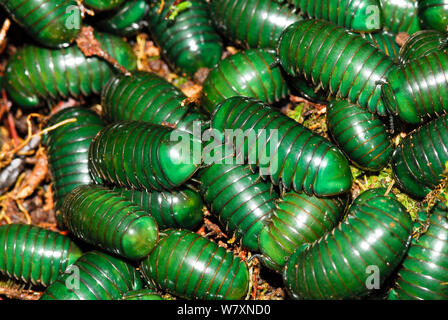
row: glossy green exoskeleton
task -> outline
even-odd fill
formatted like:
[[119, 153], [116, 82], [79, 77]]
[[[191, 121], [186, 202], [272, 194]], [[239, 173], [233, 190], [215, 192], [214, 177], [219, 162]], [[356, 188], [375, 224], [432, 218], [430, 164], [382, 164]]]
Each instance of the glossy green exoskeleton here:
[[277, 50], [281, 64], [287, 73], [294, 76], [302, 76], [316, 87], [320, 86], [334, 97], [349, 99], [351, 103], [356, 103], [374, 113], [385, 116], [386, 110], [381, 99], [381, 83], [385, 81], [388, 73], [394, 64], [392, 59], [378, 49], [373, 46], [359, 35], [348, 32], [342, 28], [329, 22], [318, 20], [305, 20], [291, 25], [284, 31]]
[[83, 0], [83, 4], [84, 4], [93, 9], [97, 11], [103, 11], [112, 10], [117, 8], [122, 4], [126, 2], [126, 0]]
[[204, 0], [191, 0], [187, 1], [192, 5], [174, 15], [172, 6], [178, 0], [165, 0], [164, 2], [156, 1], [150, 2], [150, 7], [147, 19], [149, 27], [154, 39], [161, 49], [163, 54], [173, 69], [184, 73], [191, 76], [199, 69], [203, 67], [208, 68], [212, 68], [220, 61], [223, 49], [221, 38], [215, 30], [209, 14], [208, 3]]
[[335, 227], [343, 217], [346, 203], [342, 198], [319, 198], [315, 196], [308, 196], [302, 192], [301, 194], [291, 191], [277, 200], [276, 207], [271, 218], [260, 233], [259, 240], [259, 244], [262, 255], [262, 260], [263, 264], [274, 270], [281, 272], [290, 255], [301, 245], [307, 243], [311, 243], [318, 239]]
[[241, 240], [242, 245], [252, 251], [259, 251], [258, 240], [258, 236], [264, 224], [271, 215], [275, 207], [275, 201], [277, 194], [272, 189], [271, 184], [260, 179], [258, 174], [251, 172], [249, 166], [245, 165], [221, 164], [217, 163], [210, 166], [199, 171], [198, 178], [201, 183], [200, 187], [201, 193], [212, 213], [216, 215], [222, 224], [230, 234], [235, 234], [236, 239]]
[[47, 286], [54, 282], [60, 273], [63, 272], [81, 256], [82, 252], [74, 242], [67, 237], [52, 231], [35, 226], [22, 224], [9, 224], [0, 226], [0, 272], [12, 278], [36, 285]]
[[157, 294], [154, 290], [150, 289], [139, 289], [141, 290], [136, 290], [130, 291], [124, 294], [122, 298], [122, 300], [164, 300], [161, 296]]
[[[46, 49], [29, 45], [20, 49], [8, 60], [3, 85], [12, 101], [22, 107], [30, 108], [42, 106], [45, 101], [58, 102], [71, 96], [75, 98], [92, 94], [99, 94], [106, 83], [114, 72], [112, 66], [104, 60], [95, 56], [86, 57], [76, 45], [61, 49]], [[120, 38], [115, 36], [105, 34], [95, 33], [95, 38], [99, 41], [101, 48], [107, 52], [128, 70], [132, 71], [137, 68], [136, 57], [130, 45]]]
[[365, 33], [361, 34], [362, 37], [370, 42], [381, 51], [391, 58], [395, 61], [398, 61], [400, 48], [396, 42], [396, 37], [397, 35], [391, 32], [387, 31], [380, 31], [373, 33]]
[[303, 14], [308, 18], [313, 19], [319, 19], [328, 21], [355, 32], [372, 32], [381, 29], [383, 25], [383, 18], [381, 12], [381, 8], [379, 0], [339, 0], [335, 1], [298, 0], [275, 0], [278, 2], [282, 2], [286, 1], [294, 5]]
[[141, 259], [147, 255], [154, 247], [158, 239], [158, 227], [155, 219], [140, 207], [129, 201], [115, 192], [103, 187], [94, 185], [76, 187], [71, 193], [67, 195], [60, 209], [60, 219], [70, 232], [79, 238], [89, 243], [126, 258], [136, 260]]
[[202, 100], [202, 107], [209, 112], [213, 112], [217, 105], [226, 99], [236, 96], [243, 96], [256, 98], [266, 103], [273, 103], [287, 97], [289, 91], [284, 77], [279, 67], [271, 67], [275, 62], [275, 57], [273, 53], [262, 49], [249, 49], [229, 57], [221, 61], [216, 68], [212, 69], [203, 85]]
[[372, 189], [362, 193], [353, 203], [349, 211], [348, 217], [334, 229], [323, 237], [311, 244], [306, 244], [298, 248], [290, 258], [284, 270], [284, 282], [290, 295], [297, 299], [351, 299], [367, 295], [372, 290], [372, 273], [375, 273], [379, 287], [390, 276], [401, 261], [410, 243], [412, 224], [410, 216], [402, 204], [392, 195], [385, 196], [386, 189]]
[[161, 125], [165, 125], [190, 132], [192, 132], [195, 121], [201, 122], [205, 120], [205, 116], [196, 110], [195, 106], [187, 104], [187, 97], [177, 88], [156, 74], [147, 72], [136, 72], [131, 76], [126, 76], [118, 74], [111, 78], [102, 91], [101, 102], [103, 109], [103, 117], [110, 122], [125, 121], [136, 120]]
[[180, 186], [192, 177], [201, 163], [201, 159], [195, 159], [195, 154], [201, 151], [201, 141], [189, 133], [172, 129], [167, 127], [147, 123], [130, 121], [128, 122], [119, 122], [106, 126], [93, 140], [89, 150], [89, 167], [94, 177], [121, 187], [133, 188], [139, 190], [154, 190], [158, 191], [171, 190]]
[[413, 60], [402, 66], [396, 67], [388, 74], [387, 81], [382, 86], [382, 99], [389, 112], [398, 117], [403, 121], [412, 124], [419, 124], [429, 119], [433, 119], [447, 113], [448, 109], [448, 54], [440, 50]]
[[288, 4], [279, 4], [272, 0], [212, 0], [210, 6], [211, 15], [216, 26], [221, 33], [232, 41], [246, 48], [266, 48], [275, 49], [282, 31], [289, 25], [299, 20], [303, 19], [292, 10]]
[[340, 194], [350, 190], [352, 178], [348, 162], [342, 152], [323, 137], [319, 136], [279, 111], [253, 98], [233, 97], [219, 105], [213, 115], [212, 122], [212, 128], [223, 134], [226, 129], [241, 129], [240, 135], [236, 130], [236, 142], [233, 149], [238, 157], [242, 155], [245, 161], [254, 168], [258, 167], [260, 174], [271, 180], [276, 185], [299, 192], [321, 196], [328, 196]]
[[395, 180], [404, 191], [414, 197], [423, 198], [438, 185], [444, 176], [444, 172], [446, 172], [446, 165], [448, 161], [448, 115], [445, 115], [424, 125], [407, 135], [396, 148], [392, 157], [392, 167]]
[[417, 0], [379, 0], [382, 9], [382, 13], [384, 20], [384, 28], [394, 33], [405, 32], [410, 35], [417, 31], [421, 29], [417, 13]]
[[444, 32], [447, 30], [448, 18], [448, 0], [418, 0], [418, 17], [423, 29], [432, 29]]
[[205, 299], [234, 300], [243, 299], [247, 293], [249, 286], [249, 272], [247, 263], [213, 242], [195, 233], [185, 230], [167, 230], [155, 248], [147, 258], [143, 260], [140, 267], [143, 275], [150, 285], [167, 291], [182, 298], [193, 299]]
[[430, 211], [429, 225], [424, 233], [417, 238], [413, 239], [409, 250], [398, 275], [398, 278], [394, 287], [389, 294], [389, 299], [398, 300], [448, 300], [448, 288], [446, 284], [448, 281], [448, 274], [446, 271], [448, 267], [448, 210], [446, 205], [443, 201], [439, 201]]
[[446, 32], [442, 32], [434, 30], [422, 30], [415, 33], [411, 36], [406, 41], [401, 48], [399, 53], [400, 57], [400, 61], [404, 64], [412, 60], [421, 58], [435, 52], [441, 51], [445, 51], [448, 47], [448, 36]]
[[6, 10], [9, 14], [31, 37], [42, 45], [54, 48], [69, 46], [74, 40], [81, 29], [81, 11], [78, 6], [77, 1], [73, 0], [57, 1], [59, 0], [35, 0], [31, 1], [21, 0], [1, 0], [0, 3]]
[[59, 208], [67, 194], [79, 185], [93, 184], [95, 182], [90, 173], [88, 163], [88, 151], [93, 138], [105, 125], [98, 115], [88, 109], [79, 107], [73, 107], [61, 110], [49, 119], [47, 127], [53, 126], [63, 121], [71, 119], [75, 119], [77, 121], [68, 123], [48, 132], [44, 137], [43, 141], [47, 148], [50, 171], [53, 178], [55, 192], [54, 197], [56, 208]]
[[93, 251], [85, 254], [78, 259], [73, 265], [60, 275], [52, 285], [48, 287], [41, 299], [42, 300], [120, 300], [124, 294], [130, 291], [142, 289], [143, 285], [139, 274], [135, 267], [128, 263], [120, 259], [98, 251]]
[[149, 9], [149, 3], [145, 0], [133, 0], [129, 1], [126, 1], [118, 8], [112, 11], [108, 11], [95, 17], [95, 25], [100, 29], [110, 33], [125, 36], [130, 36], [135, 34], [142, 30], [146, 26], [145, 17]]
[[357, 105], [352, 104], [345, 100], [332, 100], [327, 108], [327, 127], [330, 134], [334, 140], [341, 149], [354, 164], [363, 170], [374, 171], [378, 171], [385, 167], [389, 162], [393, 151], [392, 141], [387, 132], [386, 127], [378, 117]]
[[159, 229], [174, 228], [194, 229], [203, 220], [203, 201], [199, 193], [188, 188], [174, 191], [143, 191], [121, 188], [114, 188], [114, 190], [127, 199], [145, 209], [157, 222]]

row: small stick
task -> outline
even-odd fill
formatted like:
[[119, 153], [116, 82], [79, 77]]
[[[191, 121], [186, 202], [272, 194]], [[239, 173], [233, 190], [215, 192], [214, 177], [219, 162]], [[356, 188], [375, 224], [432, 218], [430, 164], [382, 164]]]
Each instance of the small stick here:
[[11, 24], [11, 23], [10, 19], [7, 18], [4, 22], [2, 27], [0, 31], [0, 53], [2, 53], [6, 47], [6, 36]]
[[131, 76], [131, 73], [115, 59], [108, 53], [102, 49], [100, 44], [94, 35], [94, 29], [90, 26], [86, 27], [82, 27], [82, 28], [76, 40], [77, 45], [86, 57], [97, 56], [104, 59], [111, 64], [122, 73], [127, 76]]

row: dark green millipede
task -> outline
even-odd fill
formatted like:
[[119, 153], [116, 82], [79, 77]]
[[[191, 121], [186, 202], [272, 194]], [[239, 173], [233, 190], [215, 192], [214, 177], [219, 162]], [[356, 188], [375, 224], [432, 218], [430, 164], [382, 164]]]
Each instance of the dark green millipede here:
[[88, 109], [80, 107], [72, 107], [61, 111], [52, 116], [47, 124], [47, 128], [58, 124], [63, 121], [75, 118], [75, 122], [68, 123], [48, 132], [43, 138], [43, 143], [47, 146], [50, 171], [53, 178], [55, 192], [54, 194], [55, 208], [59, 208], [67, 194], [77, 186], [96, 183], [92, 177], [91, 177], [88, 164], [88, 152], [91, 142], [94, 137], [105, 125], [98, 115]]
[[[224, 101], [214, 112], [212, 120], [212, 128], [223, 134], [225, 129], [234, 129], [237, 143], [233, 146], [237, 157], [243, 156], [245, 161], [254, 168], [258, 167], [261, 176], [269, 178], [273, 184], [300, 192], [322, 196], [336, 195], [348, 191], [352, 183], [352, 178], [348, 162], [342, 152], [323, 137], [319, 136], [279, 111], [253, 98], [234, 97]], [[226, 140], [233, 138], [227, 135]]]
[[182, 298], [193, 299], [239, 300], [246, 296], [249, 285], [249, 272], [247, 263], [213, 242], [190, 231], [184, 230], [167, 230], [165, 235], [161, 239], [156, 247], [147, 258], [142, 261], [140, 268], [145, 279], [150, 285], [166, 291]]
[[250, 49], [231, 56], [221, 61], [216, 68], [212, 69], [203, 85], [202, 101], [202, 107], [211, 114], [217, 105], [226, 99], [235, 96], [242, 96], [253, 97], [267, 103], [273, 103], [287, 97], [289, 91], [284, 77], [279, 67], [271, 67], [275, 62], [275, 57], [273, 53], [262, 49]]
[[258, 240], [258, 236], [264, 224], [271, 215], [276, 206], [274, 202], [277, 195], [272, 189], [271, 184], [260, 179], [259, 175], [251, 171], [248, 165], [221, 164], [217, 163], [200, 170], [198, 174], [198, 178], [201, 182], [200, 186], [201, 194], [208, 205], [212, 213], [216, 215], [229, 233], [235, 235], [236, 239], [241, 240], [242, 245], [252, 251], [259, 251]]
[[89, 151], [89, 167], [94, 177], [99, 177], [102, 181], [111, 183], [117, 186], [145, 190], [154, 190], [159, 191], [177, 188], [191, 178], [201, 164], [201, 160], [196, 161], [195, 154], [200, 154], [202, 146], [200, 140], [187, 132], [175, 130], [167, 127], [141, 122], [130, 122], [119, 122], [109, 125], [99, 132], [92, 142]]
[[341, 198], [319, 198], [315, 196], [309, 196], [292, 191], [287, 193], [278, 199], [275, 209], [271, 218], [263, 228], [260, 233], [259, 238], [259, 243], [263, 264], [272, 269], [281, 272], [290, 255], [300, 246], [305, 243], [311, 243], [318, 239], [335, 227], [343, 217], [346, 205], [346, 201]]
[[[221, 33], [234, 42], [246, 48], [262, 48], [275, 49], [279, 39], [284, 29], [291, 24], [295, 22], [303, 19], [291, 9], [289, 4], [279, 4], [272, 0], [223, 0], [215, 0], [211, 2], [211, 13], [216, 26]], [[311, 87], [302, 78], [295, 78], [290, 81], [300, 96], [315, 102], [324, 102], [326, 98], [323, 92], [315, 92], [315, 88]]]
[[327, 1], [305, 0], [277, 0], [277, 2], [282, 2], [286, 1], [294, 5], [308, 18], [326, 20], [350, 30], [358, 32], [372, 32], [381, 29], [383, 25], [383, 19], [379, 0], [339, 0], [335, 1], [331, 0]]
[[124, 294], [122, 298], [122, 300], [164, 300], [161, 296], [157, 294], [154, 290], [150, 289], [139, 289], [141, 290], [136, 290], [130, 291]]
[[327, 107], [327, 127], [331, 136], [341, 149], [354, 164], [363, 170], [372, 171], [379, 171], [389, 163], [393, 150], [392, 142], [387, 131], [386, 127], [378, 117], [357, 105], [352, 104], [345, 100], [332, 100]]
[[117, 9], [110, 12], [106, 12], [95, 17], [95, 25], [102, 30], [118, 35], [127, 36], [134, 35], [143, 29], [146, 24], [145, 17], [149, 9], [149, 3], [145, 0], [134, 0], [132, 1], [127, 1]]
[[417, 239], [413, 239], [410, 248], [399, 272], [398, 278], [394, 287], [389, 294], [389, 299], [398, 300], [396, 299], [405, 300], [413, 299], [424, 300], [448, 300], [448, 288], [446, 284], [448, 281], [448, 210], [444, 201], [439, 201], [432, 209], [430, 215], [429, 228]]
[[302, 76], [316, 87], [320, 86], [334, 97], [349, 99], [353, 103], [357, 103], [372, 112], [381, 115], [386, 115], [386, 110], [381, 100], [381, 84], [394, 64], [392, 59], [378, 49], [373, 46], [359, 35], [351, 33], [329, 22], [318, 20], [305, 20], [291, 25], [284, 31], [277, 50], [281, 64], [287, 73], [294, 76]]
[[147, 72], [136, 72], [131, 76], [126, 76], [118, 74], [111, 78], [102, 91], [101, 100], [103, 117], [110, 122], [136, 120], [161, 125], [165, 124], [183, 130], [191, 132], [195, 121], [205, 121], [205, 116], [197, 111], [195, 106], [187, 104], [187, 97], [177, 88], [156, 74]]
[[447, 30], [448, 18], [448, 0], [418, 0], [418, 17], [421, 24], [424, 29], [432, 29], [444, 32]]
[[395, 33], [404, 32], [408, 33], [410, 35], [417, 31], [421, 29], [417, 13], [417, 0], [379, 0], [381, 5], [384, 22], [384, 28]]
[[158, 239], [158, 227], [154, 218], [141, 208], [115, 192], [101, 186], [93, 185], [84, 185], [76, 188], [67, 196], [62, 205], [60, 211], [61, 219], [70, 232], [88, 243], [95, 245], [108, 251], [117, 254], [126, 258], [138, 260], [146, 256], [154, 247]]
[[150, 2], [150, 7], [147, 18], [150, 30], [154, 40], [158, 44], [167, 60], [173, 69], [191, 76], [199, 69], [203, 67], [210, 68], [214, 67], [219, 61], [223, 51], [221, 38], [215, 30], [213, 24], [209, 15], [208, 4], [205, 0], [189, 0], [191, 6], [181, 12], [173, 19], [169, 19], [171, 11], [171, 6], [178, 0], [165, 0], [161, 13], [158, 12], [163, 2], [155, 1]]
[[284, 270], [284, 283], [291, 296], [296, 299], [351, 299], [364, 296], [371, 292], [374, 287], [378, 289], [391, 274], [401, 261], [410, 243], [412, 224], [410, 216], [402, 204], [396, 200], [395, 196], [385, 196], [386, 188], [367, 190], [356, 198], [349, 210], [348, 218], [342, 222], [334, 229], [323, 237], [311, 244], [305, 244], [298, 248], [290, 258]]
[[386, 106], [390, 113], [398, 117], [403, 121], [412, 124], [419, 124], [429, 119], [436, 118], [448, 112], [448, 54], [442, 51], [438, 51], [411, 61], [402, 66], [396, 67], [389, 73], [387, 80], [382, 86], [382, 98]]
[[[102, 88], [113, 74], [113, 67], [99, 57], [86, 57], [76, 45], [61, 49], [47, 49], [26, 45], [8, 60], [3, 84], [10, 98], [21, 107], [31, 108], [43, 105], [45, 101], [58, 102], [71, 96], [75, 98], [92, 94], [99, 94]], [[102, 48], [128, 70], [132, 71], [137, 68], [136, 57], [129, 44], [119, 37], [106, 34], [95, 33], [95, 37], [99, 42]]]
[[448, 47], [448, 36], [446, 32], [442, 32], [434, 30], [422, 30], [415, 33], [411, 36], [406, 41], [401, 48], [399, 53], [401, 62], [405, 63], [411, 60], [417, 59], [435, 52], [444, 50], [445, 52]]
[[63, 272], [83, 254], [74, 242], [67, 237], [52, 231], [35, 226], [20, 224], [9, 224], [0, 226], [0, 272], [12, 278], [36, 285], [48, 286], [55, 281], [59, 273]]
[[112, 10], [118, 8], [121, 4], [126, 2], [126, 0], [83, 0], [83, 4], [84, 4], [91, 8], [95, 10], [102, 11]]
[[302, 19], [299, 15], [293, 12], [288, 4], [281, 5], [272, 0], [212, 0], [210, 6], [210, 10], [212, 18], [219, 31], [233, 42], [237, 43], [247, 48], [268, 48], [275, 49], [279, 38], [283, 30], [289, 25], [297, 21]]
[[149, 213], [157, 222], [159, 229], [174, 228], [194, 229], [203, 220], [203, 214], [202, 210], [204, 205], [201, 197], [198, 192], [188, 188], [179, 190], [158, 192], [153, 190], [149, 192], [122, 188], [114, 188], [113, 190], [130, 201], [136, 204]]
[[419, 198], [423, 198], [438, 185], [444, 176], [448, 159], [448, 116], [445, 115], [422, 126], [409, 134], [399, 143], [394, 152], [392, 158], [392, 167], [395, 180], [404, 191], [414, 197]]
[[395, 61], [398, 61], [400, 48], [395, 40], [397, 35], [391, 32], [387, 31], [378, 31], [380, 32], [369, 33], [365, 33], [361, 34], [362, 37], [370, 42], [382, 52], [384, 53]]
[[49, 47], [65, 47], [70, 45], [74, 40], [81, 29], [81, 12], [76, 0], [66, 0], [62, 1], [54, 0], [35, 0], [31, 1], [21, 0], [1, 0], [0, 3], [6, 10], [9, 14], [33, 39], [38, 41], [42, 45]]
[[59, 276], [55, 282], [50, 286], [46, 290], [40, 300], [120, 300], [124, 294], [130, 291], [142, 289], [143, 285], [139, 274], [135, 267], [128, 263], [118, 258], [106, 254], [99, 251], [92, 251], [85, 254], [75, 262], [72, 266]]

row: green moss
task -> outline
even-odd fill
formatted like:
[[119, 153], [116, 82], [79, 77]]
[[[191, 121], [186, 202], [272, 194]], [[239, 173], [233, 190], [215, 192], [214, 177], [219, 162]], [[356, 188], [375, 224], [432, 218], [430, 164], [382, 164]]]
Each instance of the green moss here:
[[304, 120], [302, 113], [303, 113], [304, 104], [302, 103], [298, 105], [297, 105], [295, 109], [291, 110], [288, 111], [287, 114], [289, 117], [293, 119], [299, 123], [302, 123]]

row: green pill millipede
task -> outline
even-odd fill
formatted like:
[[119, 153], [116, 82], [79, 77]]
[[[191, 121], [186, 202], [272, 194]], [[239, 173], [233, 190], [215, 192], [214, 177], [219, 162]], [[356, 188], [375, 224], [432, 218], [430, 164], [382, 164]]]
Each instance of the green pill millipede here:
[[[292, 297], [298, 299], [351, 299], [367, 295], [371, 290], [370, 285], [382, 285], [391, 274], [401, 261], [407, 250], [411, 237], [412, 222], [410, 217], [403, 205], [396, 200], [394, 196], [384, 196], [386, 189], [372, 189], [362, 193], [353, 203], [349, 211], [348, 218], [341, 223], [332, 231], [312, 244], [306, 244], [298, 248], [290, 258], [284, 270], [284, 283]], [[378, 276], [376, 284], [368, 277]]]
[[135, 34], [142, 30], [146, 26], [145, 17], [149, 9], [149, 3], [145, 0], [134, 0], [132, 1], [127, 1], [118, 8], [110, 12], [105, 12], [101, 15], [95, 16], [95, 25], [100, 29], [110, 33], [125, 36], [130, 36]]
[[305, 20], [289, 26], [283, 33], [277, 50], [281, 64], [287, 73], [294, 76], [301, 75], [315, 86], [320, 85], [334, 97], [349, 99], [353, 103], [357, 103], [371, 112], [386, 115], [386, 110], [381, 100], [381, 84], [394, 64], [391, 58], [373, 46], [359, 35], [351, 33], [329, 22], [317, 20]]
[[84, 254], [69, 268], [57, 278], [53, 284], [49, 286], [41, 298], [41, 300], [120, 300], [124, 294], [130, 291], [142, 289], [143, 285], [139, 274], [135, 267], [128, 263], [120, 259], [98, 251], [93, 251]]
[[313, 87], [311, 82], [310, 84], [300, 76], [293, 77], [289, 76], [287, 80], [288, 85], [290, 85], [292, 93], [304, 98], [310, 101], [320, 104], [328, 104], [328, 93], [320, 87]]
[[279, 67], [271, 67], [275, 62], [275, 57], [273, 53], [262, 49], [250, 49], [231, 56], [221, 61], [216, 68], [212, 69], [203, 85], [202, 102], [202, 107], [211, 114], [217, 105], [226, 99], [235, 96], [242, 96], [253, 97], [270, 104], [287, 97], [289, 91], [284, 77]]
[[[285, 28], [296, 21], [304, 19], [293, 11], [289, 4], [279, 4], [272, 0], [223, 0], [215, 0], [211, 2], [211, 14], [216, 26], [221, 33], [232, 41], [246, 48], [260, 48], [275, 49], [282, 33]], [[310, 86], [302, 78], [293, 78], [290, 82], [300, 96], [304, 97], [309, 100], [317, 102], [322, 102], [326, 100], [323, 93], [319, 92], [314, 92], [315, 89]], [[231, 77], [229, 83], [232, 84]]]
[[438, 51], [411, 61], [402, 66], [396, 67], [389, 73], [387, 80], [382, 86], [382, 97], [383, 101], [390, 113], [398, 117], [404, 122], [412, 124], [419, 124], [426, 120], [436, 118], [448, 112], [448, 54], [444, 52]]
[[169, 230], [161, 239], [156, 247], [147, 258], [142, 261], [140, 268], [145, 279], [151, 285], [171, 293], [182, 298], [193, 299], [239, 300], [244, 298], [247, 293], [249, 285], [249, 272], [247, 263], [213, 242], [190, 231], [184, 230]]
[[150, 289], [139, 289], [141, 290], [136, 290], [130, 291], [124, 294], [122, 298], [122, 300], [164, 300], [161, 296], [157, 294], [154, 290]]
[[200, 186], [201, 194], [208, 205], [212, 213], [216, 215], [227, 231], [231, 234], [235, 234], [236, 239], [241, 240], [242, 245], [252, 251], [259, 251], [258, 240], [258, 236], [264, 224], [270, 217], [275, 207], [275, 200], [278, 196], [272, 189], [271, 184], [260, 179], [259, 175], [252, 172], [248, 165], [218, 164], [214, 164], [206, 168], [200, 170], [198, 174], [198, 178], [201, 182]]
[[418, 0], [418, 15], [420, 23], [424, 29], [432, 29], [437, 30], [443, 32], [447, 31], [448, 17], [448, 0]]
[[104, 182], [108, 182], [117, 186], [143, 190], [153, 190], [160, 191], [173, 189], [179, 187], [193, 176], [200, 164], [200, 158], [197, 164], [194, 158], [197, 150], [201, 151], [201, 141], [187, 132], [174, 130], [170, 128], [142, 122], [119, 122], [109, 125], [99, 132], [92, 142], [89, 151], [89, 167], [94, 177], [98, 177]]
[[112, 10], [118, 8], [121, 4], [126, 2], [126, 0], [83, 0], [83, 4], [95, 10], [99, 11], [103, 11]]
[[411, 36], [406, 41], [401, 48], [399, 53], [400, 59], [403, 64], [411, 60], [417, 59], [435, 52], [448, 49], [448, 36], [446, 32], [442, 32], [434, 30], [422, 30], [415, 33]]
[[295, 251], [295, 249], [306, 243], [311, 243], [318, 239], [335, 227], [343, 217], [346, 203], [342, 198], [319, 198], [315, 196], [309, 196], [291, 191], [287, 193], [278, 200], [275, 209], [271, 218], [263, 228], [259, 236], [259, 244], [262, 255], [262, 260], [263, 264], [272, 269], [281, 272], [290, 255]]
[[[16, 54], [9, 59], [5, 72], [3, 84], [10, 98], [21, 107], [30, 108], [42, 106], [45, 101], [58, 102], [63, 99], [68, 99], [70, 96], [76, 98], [100, 93], [102, 88], [113, 74], [113, 69], [107, 62], [97, 57], [86, 57], [76, 45], [61, 49], [47, 49], [28, 45], [18, 50]], [[107, 52], [130, 72], [137, 68], [136, 57], [131, 48], [125, 41], [118, 37], [105, 34], [95, 33], [95, 37], [99, 42], [102, 48]]]
[[307, 18], [314, 19], [319, 19], [328, 21], [355, 32], [372, 32], [381, 29], [383, 25], [383, 21], [380, 4], [378, 0], [340, 0], [336, 1], [296, 0], [277, 0], [277, 2], [287, 1], [297, 7]]
[[204, 215], [202, 211], [204, 205], [201, 197], [198, 192], [188, 188], [179, 190], [169, 191], [143, 191], [121, 188], [114, 188], [113, 190], [130, 201], [136, 204], [148, 212], [157, 222], [159, 229], [174, 228], [195, 229], [202, 220]]
[[88, 152], [91, 142], [94, 137], [105, 125], [98, 115], [88, 109], [80, 107], [72, 107], [60, 111], [50, 118], [47, 127], [53, 126], [63, 121], [70, 119], [75, 119], [76, 121], [61, 126], [47, 133], [43, 138], [43, 143], [47, 146], [50, 171], [53, 178], [55, 192], [54, 199], [57, 208], [59, 208], [67, 194], [77, 186], [96, 183], [90, 175], [88, 163]]
[[397, 35], [391, 32], [387, 31], [381, 31], [373, 33], [366, 33], [360, 34], [363, 38], [370, 42], [382, 52], [384, 53], [395, 61], [398, 61], [400, 48], [395, 40]]
[[158, 1], [150, 2], [150, 7], [147, 19], [151, 33], [155, 41], [162, 50], [162, 52], [173, 69], [191, 76], [199, 69], [203, 67], [208, 68], [212, 68], [220, 61], [223, 50], [221, 38], [215, 30], [209, 14], [208, 3], [204, 0], [189, 0], [191, 6], [182, 11], [173, 19], [169, 19], [171, 11], [171, 6], [178, 0], [165, 0], [163, 10], [159, 13], [160, 6], [163, 5]]
[[132, 203], [117, 193], [100, 186], [88, 185], [75, 188], [65, 199], [60, 209], [61, 219], [70, 232], [79, 238], [89, 243], [126, 258], [136, 260], [141, 259], [147, 255], [154, 247], [158, 239], [158, 227], [155, 219], [140, 207]]
[[445, 204], [440, 200], [432, 209], [428, 229], [417, 239], [413, 240], [407, 255], [399, 272], [398, 279], [394, 287], [389, 294], [389, 299], [412, 300], [448, 300], [448, 288], [446, 284], [448, 281], [448, 275], [446, 271], [448, 267], [448, 210]]
[[9, 14], [33, 39], [38, 41], [42, 45], [49, 47], [67, 47], [73, 42], [81, 29], [81, 11], [78, 7], [77, 1], [73, 0], [58, 1], [56, 0], [35, 0], [31, 1], [17, 0], [1, 0], [0, 3], [6, 10]]
[[279, 4], [272, 0], [212, 0], [210, 6], [210, 10], [212, 18], [219, 31], [233, 42], [237, 43], [246, 48], [268, 48], [275, 49], [279, 38], [283, 30], [289, 25], [299, 20], [303, 19], [292, 11], [288, 4]]
[[36, 226], [20, 224], [9, 224], [0, 226], [0, 272], [12, 278], [36, 285], [40, 285], [46, 287], [56, 280], [59, 274], [64, 271], [82, 255], [82, 252], [70, 238], [49, 230], [44, 229]]
[[363, 170], [372, 171], [378, 171], [385, 167], [389, 162], [393, 151], [392, 141], [387, 132], [386, 127], [378, 117], [357, 105], [348, 102], [344, 100], [332, 100], [327, 107], [327, 127], [330, 134], [341, 149], [354, 164]]
[[233, 146], [238, 157], [242, 154], [247, 162], [252, 167], [258, 167], [260, 175], [268, 177], [275, 185], [279, 185], [284, 188], [319, 196], [330, 196], [346, 192], [351, 188], [352, 178], [348, 162], [342, 152], [323, 137], [319, 136], [277, 110], [264, 104], [256, 99], [241, 97], [233, 97], [222, 103], [213, 114], [212, 123], [212, 128], [222, 133], [227, 129], [242, 129], [240, 137], [236, 136], [236, 140], [243, 140], [243, 143]]
[[167, 125], [176, 127], [178, 129], [192, 132], [195, 120], [199, 122], [205, 120], [205, 116], [197, 111], [195, 107], [186, 103], [187, 97], [177, 88], [156, 74], [147, 72], [136, 72], [131, 76], [126, 76], [118, 74], [111, 78], [102, 91], [101, 102], [103, 109], [103, 116], [107, 121], [111, 122], [135, 120], [161, 125]]
[[405, 32], [410, 35], [417, 31], [421, 29], [419, 21], [417, 14], [417, 0], [379, 0], [382, 8], [382, 12], [384, 20], [384, 28], [394, 33]]
[[403, 191], [416, 198], [423, 198], [439, 184], [443, 177], [448, 159], [448, 116], [445, 115], [422, 126], [406, 136], [395, 149], [392, 158], [392, 167], [395, 180]]

